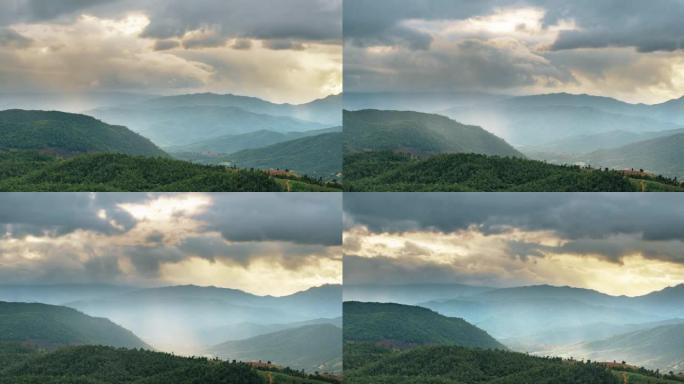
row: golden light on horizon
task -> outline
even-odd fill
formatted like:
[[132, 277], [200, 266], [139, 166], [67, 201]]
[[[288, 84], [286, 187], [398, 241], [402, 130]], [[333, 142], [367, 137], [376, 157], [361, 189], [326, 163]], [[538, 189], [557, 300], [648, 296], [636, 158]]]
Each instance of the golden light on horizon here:
[[[638, 296], [668, 287], [684, 283], [684, 266], [676, 262], [645, 256], [637, 249], [617, 259], [603, 254], [598, 243], [594, 252], [584, 251], [580, 253], [564, 251], [564, 246], [571, 242], [549, 231], [527, 231], [515, 229], [494, 234], [484, 234], [476, 227], [452, 233], [421, 231], [390, 233], [372, 233], [361, 227], [354, 227], [345, 231], [345, 254], [367, 258], [387, 258], [406, 265], [439, 267], [444, 270], [452, 270], [455, 276], [468, 275], [474, 280], [487, 279], [482, 285], [492, 284], [508, 286], [547, 284], [592, 289], [611, 295]], [[402, 276], [396, 276], [396, 282], [401, 283]], [[621, 239], [609, 238], [607, 242]]]

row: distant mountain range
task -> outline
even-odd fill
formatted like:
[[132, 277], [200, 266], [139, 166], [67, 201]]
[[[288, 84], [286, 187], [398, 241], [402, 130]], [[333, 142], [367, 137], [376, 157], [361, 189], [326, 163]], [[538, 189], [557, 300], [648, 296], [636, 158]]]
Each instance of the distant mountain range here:
[[[653, 105], [627, 103], [606, 97], [562, 93], [524, 96], [506, 96], [475, 93], [409, 93], [403, 94], [381, 93], [356, 93], [345, 96], [345, 108], [350, 108], [349, 123], [345, 123], [345, 149], [351, 152], [384, 150], [399, 151], [420, 155], [443, 153], [475, 153], [506, 156], [523, 156], [506, 152], [502, 153], [493, 146], [477, 147], [465, 137], [456, 135], [457, 128], [450, 129], [451, 139], [440, 136], [412, 119], [402, 119], [390, 116], [406, 116], [407, 112], [398, 112], [406, 109], [440, 114], [450, 117], [461, 127], [475, 127], [514, 146], [527, 157], [557, 164], [570, 164], [622, 170], [645, 170], [648, 177], [666, 176], [661, 181], [681, 188], [681, 184], [668, 179], [684, 177], [684, 161], [679, 150], [684, 134], [684, 98]], [[358, 122], [356, 116], [364, 112], [364, 108], [385, 108], [384, 124], [366, 124]], [[671, 188], [651, 185], [652, 189], [645, 188], [645, 183], [640, 183], [637, 190], [671, 190]], [[435, 180], [429, 184], [440, 190], [448, 190], [443, 181]], [[406, 171], [394, 169], [393, 174], [400, 175]], [[402, 190], [413, 190], [411, 186], [404, 186]], [[394, 123], [394, 129], [385, 132]], [[383, 184], [379, 179], [373, 182]], [[416, 128], [415, 132], [408, 127]]]
[[109, 122], [125, 125], [149, 138], [161, 146], [183, 146], [228, 135], [237, 135], [266, 130], [280, 133], [308, 131], [341, 125], [341, 96], [332, 96], [301, 105], [275, 104], [257, 98], [232, 95], [202, 94], [159, 97], [135, 104], [122, 105], [96, 109], [89, 112], [95, 116]]
[[194, 353], [220, 341], [210, 330], [246, 322], [263, 325], [298, 322], [321, 318], [333, 318], [341, 316], [341, 286], [330, 285], [318, 287], [283, 297], [259, 296], [236, 290], [212, 287], [180, 286], [144, 289], [126, 292], [116, 295], [68, 303], [67, 305], [94, 316], [106, 317], [145, 337], [153, 346], [165, 350], [183, 350], [189, 353]]
[[132, 155], [159, 156], [166, 156], [165, 152], [160, 149], [147, 139], [122, 126], [115, 126], [104, 123], [89, 116], [51, 111], [6, 110], [0, 112], [0, 149], [34, 150], [63, 155], [72, 155], [86, 153], [101, 152], [118, 153]]
[[413, 284], [401, 285], [357, 284], [349, 284], [345, 282], [343, 291], [344, 301], [376, 302], [385, 303], [394, 303], [412, 305], [428, 301], [444, 299], [452, 299], [460, 297], [465, 297], [495, 289], [496, 288], [471, 286], [463, 284]]
[[8, 342], [27, 343], [38, 347], [52, 349], [72, 345], [101, 345], [130, 348], [152, 348], [131, 332], [119, 326], [107, 319], [90, 317], [71, 308], [37, 303], [26, 303], [0, 302], [0, 342]]
[[583, 161], [599, 167], [606, 167], [618, 169], [642, 169], [648, 172], [660, 174], [670, 177], [676, 177], [684, 180], [684, 139], [684, 132], [675, 134], [669, 135], [632, 143], [616, 148], [599, 150], [580, 156], [575, 157], [576, 161]]
[[235, 135], [228, 135], [214, 138], [205, 141], [184, 145], [168, 147], [165, 149], [170, 153], [177, 154], [192, 153], [218, 156], [219, 155], [231, 154], [242, 150], [266, 147], [275, 144], [310, 136], [314, 136], [326, 133], [337, 132], [341, 132], [343, 127], [332, 127], [318, 130], [305, 131], [301, 132], [279, 132], [264, 130]]
[[[666, 371], [678, 372], [683, 370], [681, 363], [684, 359], [684, 341], [681, 337], [684, 325], [684, 284], [636, 297], [613, 296], [587, 289], [543, 285], [493, 289], [484, 287], [460, 288], [453, 290], [454, 298], [444, 300], [444, 294], [434, 290], [434, 300], [421, 303], [421, 307], [428, 308], [443, 316], [459, 317], [494, 336], [497, 340], [513, 350], [532, 353], [541, 356], [558, 356], [602, 361], [625, 360], [628, 364]], [[389, 329], [414, 337], [404, 328], [409, 322], [397, 326], [378, 315], [378, 322], [383, 321]], [[367, 325], [355, 334], [376, 330], [376, 321], [372, 318], [362, 320]], [[365, 295], [371, 296], [388, 288], [370, 285]], [[363, 287], [358, 287], [355, 296], [364, 296]], [[397, 287], [397, 292], [409, 289], [411, 285]], [[399, 300], [405, 295], [397, 293]], [[432, 319], [430, 324], [440, 324]], [[426, 331], [430, 328], [420, 327]]]
[[275, 116], [248, 111], [237, 107], [204, 105], [190, 106], [150, 106], [144, 103], [133, 106], [126, 106], [95, 110], [90, 112], [95, 116], [105, 121], [124, 125], [146, 137], [161, 146], [176, 146], [194, 143], [228, 135], [244, 134], [261, 130], [267, 130], [279, 132], [291, 132], [313, 130], [325, 128], [324, 124], [300, 120], [285, 116]]
[[200, 93], [198, 94], [187, 94], [152, 98], [137, 104], [142, 104], [143, 108], [167, 108], [208, 106], [223, 107], [232, 107], [255, 113], [284, 117], [311, 122], [316, 122], [327, 125], [334, 126], [341, 126], [342, 94], [332, 95], [303, 104], [274, 103], [255, 97], [228, 94]]
[[653, 327], [632, 332], [615, 335], [605, 339], [581, 343], [556, 350], [546, 351], [563, 357], [578, 356], [594, 360], [607, 361], [625, 361], [651, 369], [659, 369], [664, 372], [684, 372], [684, 323], [678, 323]]
[[209, 348], [206, 352], [224, 359], [236, 359], [242, 361], [269, 361], [277, 365], [286, 366], [311, 372], [342, 372], [342, 328], [331, 324], [313, 324], [278, 331], [242, 340], [227, 341]]
[[431, 155], [447, 153], [474, 153], [490, 155], [523, 157], [523, 155], [504, 141], [479, 127], [460, 124], [443, 116], [416, 112], [368, 110], [344, 111], [344, 147], [346, 152], [380, 151], [384, 150], [399, 151], [417, 155]]
[[619, 384], [617, 374], [596, 363], [567, 363], [558, 358], [542, 358], [508, 351], [484, 331], [461, 319], [442, 316], [425, 308], [388, 303], [373, 303], [345, 302], [344, 312], [344, 351], [345, 383], [356, 384], [379, 383], [438, 383], [442, 384], [483, 383], [515, 384], [520, 383], [554, 383]]

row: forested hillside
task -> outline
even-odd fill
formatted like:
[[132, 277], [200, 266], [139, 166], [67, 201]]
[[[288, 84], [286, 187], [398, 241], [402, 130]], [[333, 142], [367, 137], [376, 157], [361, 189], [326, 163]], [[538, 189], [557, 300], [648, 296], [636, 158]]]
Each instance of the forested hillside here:
[[247, 361], [260, 360], [268, 360], [275, 364], [309, 372], [342, 372], [342, 328], [329, 324], [316, 324], [278, 331], [242, 340], [224, 342], [208, 349], [207, 352], [218, 357], [228, 359], [235, 359]]
[[385, 150], [398, 151], [421, 155], [427, 155], [445, 153], [475, 153], [491, 155], [523, 157], [523, 155], [503, 140], [477, 126], [464, 125], [443, 116], [416, 112], [401, 111], [360, 110], [362, 111], [344, 111], [344, 149], [347, 154], [362, 151], [380, 151]]
[[303, 175], [328, 180], [335, 179], [342, 169], [342, 133], [334, 132], [310, 136], [275, 144], [261, 148], [243, 150], [224, 157], [238, 168], [287, 169]]
[[16, 342], [27, 343], [47, 348], [53, 348], [68, 345], [82, 345], [86, 344], [133, 348], [151, 348], [131, 332], [115, 324], [108, 319], [91, 317], [70, 308], [36, 303], [20, 303], [0, 302], [0, 342]]
[[140, 350], [120, 349], [96, 346], [69, 347], [49, 353], [16, 345], [0, 344], [0, 359], [4, 356], [9, 363], [0, 367], [0, 381], [4, 384], [318, 384], [322, 381], [294, 371], [274, 368], [267, 371], [259, 371], [245, 363], [174, 356], [170, 354]]
[[147, 139], [122, 126], [109, 125], [89, 116], [83, 115], [52, 111], [5, 110], [0, 112], [0, 149], [23, 149], [38, 150], [66, 155], [83, 153], [100, 152], [120, 153], [132, 155], [159, 156], [167, 156], [164, 152]]
[[645, 190], [664, 190], [679, 191], [684, 190], [679, 183], [674, 183], [670, 180], [646, 177], [642, 183], [632, 181], [621, 172], [583, 168], [578, 166], [564, 166], [548, 164], [543, 162], [510, 157], [501, 157], [472, 154], [460, 154], [438, 155], [427, 158], [418, 158], [405, 154], [386, 152], [368, 152], [346, 155], [344, 163], [344, 188], [348, 191], [546, 191], [550, 192], [593, 191], [604, 191], [621, 192]]
[[293, 177], [281, 180], [261, 170], [240, 169], [194, 164], [186, 161], [115, 154], [88, 154], [65, 159], [58, 156], [45, 155], [34, 152], [14, 151], [0, 152], [0, 191], [7, 191], [198, 191], [285, 191], [293, 189], [292, 185], [304, 190], [332, 190], [325, 185], [310, 179]]
[[344, 337], [346, 341], [380, 342], [398, 346], [411, 346], [429, 344], [454, 345], [483, 348], [494, 348], [505, 349], [505, 347], [485, 332], [460, 318], [443, 316], [426, 308], [390, 303], [376, 303], [344, 302]]
[[396, 384], [421, 384], [425, 383], [446, 384], [477, 384], [481, 383], [512, 384], [530, 383], [539, 384], [618, 384], [623, 382], [604, 366], [594, 363], [569, 362], [556, 358], [542, 358], [509, 351], [472, 349], [454, 346], [435, 346], [421, 347], [401, 352], [355, 343], [346, 343], [345, 348], [345, 382], [351, 384], [389, 383]]

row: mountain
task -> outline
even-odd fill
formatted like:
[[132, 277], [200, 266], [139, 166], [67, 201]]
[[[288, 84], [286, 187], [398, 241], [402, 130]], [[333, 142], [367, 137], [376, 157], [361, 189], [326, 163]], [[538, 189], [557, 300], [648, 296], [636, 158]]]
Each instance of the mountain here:
[[684, 323], [684, 319], [670, 319], [670, 320], [651, 322], [626, 324], [621, 324], [601, 322], [590, 322], [577, 326], [554, 328], [523, 336], [508, 338], [502, 338], [501, 341], [512, 349], [518, 351], [523, 351], [533, 353], [537, 355], [549, 355], [554, 349], [584, 342], [606, 339], [621, 334], [658, 327], [658, 326]]
[[264, 130], [236, 135], [229, 135], [218, 137], [192, 144], [177, 146], [167, 148], [168, 152], [176, 154], [193, 153], [199, 153], [212, 155], [229, 154], [233, 153], [246, 149], [259, 148], [282, 142], [298, 139], [304, 137], [333, 132], [341, 132], [341, 127], [334, 127], [324, 129], [301, 132], [287, 132], [283, 133], [279, 132]]
[[491, 102], [509, 97], [508, 96], [496, 95], [477, 92], [403, 92], [399, 93], [395, 92], [352, 92], [344, 91], [344, 109], [354, 111], [367, 109], [411, 111], [434, 113], [458, 106], [467, 106]]
[[618, 169], [643, 169], [651, 173], [660, 174], [670, 177], [684, 178], [684, 152], [680, 149], [684, 148], [684, 133], [678, 133], [673, 135], [665, 136], [629, 144], [618, 148], [601, 150], [577, 157], [583, 161], [597, 167], [606, 167]]
[[342, 169], [342, 145], [343, 133], [335, 132], [305, 137], [275, 144], [261, 148], [243, 150], [224, 157], [227, 162], [240, 168], [279, 169], [287, 169], [302, 175], [306, 175], [314, 178], [335, 179]]
[[[156, 158], [115, 154], [91, 154], [81, 155], [66, 159], [32, 152], [0, 151], [0, 191], [90, 191], [178, 191], [206, 192], [231, 191], [285, 191], [277, 179], [261, 171], [231, 169], [220, 166], [210, 166], [163, 158]], [[308, 182], [315, 189], [320, 187]]]
[[560, 356], [572, 356], [604, 361], [625, 361], [631, 365], [642, 366], [651, 369], [659, 369], [663, 372], [684, 372], [684, 323], [665, 325], [615, 336], [602, 340], [583, 343], [556, 351]]
[[503, 140], [477, 126], [464, 125], [443, 116], [416, 112], [398, 111], [363, 110], [359, 111], [344, 111], [344, 147], [346, 152], [379, 151], [386, 150], [406, 152], [417, 155], [431, 155], [443, 153], [475, 153], [491, 155], [523, 157], [523, 155]]
[[[398, 351], [375, 346], [371, 348], [364, 344], [349, 343], [345, 345], [345, 383], [350, 384], [390, 383], [405, 384], [421, 383], [458, 384], [466, 383], [479, 384], [561, 383], [604, 384], [618, 384], [624, 381], [602, 364], [577, 362], [569, 363], [558, 358], [544, 358], [500, 350], [487, 350], [466, 348], [455, 346], [434, 346], [420, 347], [405, 351]], [[648, 381], [655, 384], [666, 383], [659, 381]]]
[[106, 152], [150, 156], [167, 156], [164, 152], [147, 139], [131, 131], [125, 127], [109, 125], [89, 116], [62, 112], [50, 111], [7, 110], [0, 112], [0, 149], [37, 150], [66, 155], [97, 152]]
[[390, 303], [378, 303], [344, 302], [344, 341], [373, 342], [390, 345], [411, 346], [431, 344], [454, 345], [482, 348], [493, 348], [506, 349], [503, 345], [490, 336], [484, 331], [459, 318], [446, 317], [426, 308]]
[[22, 303], [0, 302], [0, 342], [21, 342], [51, 348], [68, 345], [104, 345], [118, 347], [151, 349], [148, 345], [131, 332], [115, 324], [108, 319], [91, 317], [70, 308], [36, 303]]
[[316, 324], [283, 330], [242, 340], [228, 341], [209, 348], [206, 352], [224, 359], [235, 359], [243, 361], [270, 361], [277, 365], [286, 366], [296, 369], [300, 369], [310, 372], [341, 372], [342, 366], [342, 329], [330, 324]]
[[580, 135], [592, 135], [618, 131], [625, 131], [640, 133], [681, 129], [681, 124], [675, 121], [663, 120], [656, 115], [654, 107], [624, 103], [614, 99], [587, 95], [550, 94], [514, 97], [487, 103], [482, 103], [474, 106], [450, 108], [443, 113], [463, 123], [478, 125], [516, 145], [537, 146], [548, 142]]
[[149, 138], [159, 145], [167, 147], [190, 144], [224, 136], [248, 133], [263, 130], [279, 132], [305, 131], [326, 128], [325, 124], [301, 120], [285, 116], [273, 116], [268, 114], [252, 112], [238, 107], [230, 106], [204, 105], [157, 105], [150, 102], [133, 105], [114, 107], [91, 111], [92, 114], [107, 122], [125, 125], [131, 129]]
[[191, 107], [232, 107], [255, 113], [281, 117], [285, 117], [312, 122], [317, 122], [324, 125], [333, 126], [341, 125], [342, 94], [332, 95], [303, 104], [277, 104], [254, 97], [226, 94], [202, 93], [159, 97], [150, 99], [138, 104], [145, 109]]
[[577, 154], [585, 154], [604, 149], [611, 149], [638, 142], [672, 135], [680, 133], [684, 133], [684, 129], [639, 133], [621, 130], [608, 132], [604, 133], [574, 136], [549, 142], [538, 146], [528, 147], [521, 147], [521, 150], [527, 155], [536, 159], [553, 161], [559, 157], [565, 158], [565, 162], [572, 161], [577, 161]]
[[438, 300], [450, 299], [469, 296], [487, 291], [494, 288], [474, 286], [459, 284], [425, 284], [391, 285], [367, 284], [360, 285], [354, 284], [344, 283], [344, 301], [385, 302], [413, 305], [424, 302]]
[[[122, 349], [99, 346], [82, 346], [65, 348], [49, 353], [33, 351], [27, 355], [14, 354], [18, 357], [8, 366], [0, 367], [0, 381], [4, 384], [128, 384], [139, 383], [151, 384], [155, 383], [178, 384], [198, 383], [207, 384], [266, 384], [267, 373], [258, 371], [246, 364], [215, 361], [201, 358], [181, 357], [163, 353], [140, 350]], [[297, 378], [292, 376], [290, 383], [303, 383]]]
[[518, 338], [517, 343], [530, 345], [537, 344], [535, 335], [560, 328], [576, 328], [595, 323], [630, 324], [663, 320], [673, 317], [671, 313], [655, 313], [647, 307], [638, 305], [638, 298], [618, 297], [606, 295], [595, 291], [568, 287], [533, 286], [510, 288], [495, 290], [460, 299], [427, 302], [422, 305], [445, 315], [460, 316], [500, 338]]
[[263, 323], [244, 322], [224, 325], [213, 328], [207, 328], [198, 332], [200, 340], [241, 340], [248, 339], [253, 337], [283, 330], [296, 328], [309, 325], [315, 325], [326, 324], [333, 325], [339, 328], [342, 328], [342, 317], [335, 318], [322, 318], [304, 321], [285, 323], [261, 324]]
[[258, 296], [238, 290], [213, 287], [181, 286], [141, 289], [114, 296], [70, 303], [68, 305], [91, 315], [107, 317], [143, 336], [159, 349], [194, 353], [216, 343], [217, 333], [212, 334], [211, 330], [218, 330], [227, 328], [234, 324], [248, 323], [270, 325], [276, 323], [291, 323], [323, 318], [332, 318], [341, 316], [341, 288], [338, 284], [313, 288], [284, 297]]
[[28, 302], [58, 305], [77, 300], [87, 300], [119, 294], [136, 289], [131, 287], [100, 284], [47, 284], [45, 285], [0, 285], [0, 301], [19, 302]]
[[[443, 191], [479, 192], [489, 191], [564, 192], [585, 191], [622, 192], [637, 191], [637, 181], [633, 182], [621, 172], [585, 169], [578, 166], [563, 166], [519, 158], [490, 156], [475, 154], [449, 154], [437, 155], [427, 158], [416, 158], [410, 155], [385, 151], [345, 154], [343, 169], [345, 191]], [[679, 184], [666, 180], [648, 180], [648, 184], [643, 190], [684, 190]]]

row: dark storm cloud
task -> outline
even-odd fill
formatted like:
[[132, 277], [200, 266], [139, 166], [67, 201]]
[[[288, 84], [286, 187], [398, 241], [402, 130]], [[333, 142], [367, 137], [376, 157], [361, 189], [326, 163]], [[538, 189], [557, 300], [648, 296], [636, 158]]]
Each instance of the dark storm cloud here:
[[361, 47], [377, 45], [401, 45], [414, 49], [428, 49], [432, 41], [431, 36], [423, 32], [411, 29], [400, 24], [402, 21], [413, 19], [438, 20], [455, 19], [462, 19], [484, 13], [492, 8], [496, 2], [487, 0], [475, 1], [429, 0], [345, 0], [344, 5], [344, 12], [343, 31], [345, 42]]
[[33, 22], [53, 20], [60, 17], [74, 14], [78, 12], [85, 11], [104, 4], [120, 2], [120, 0], [60, 0], [56, 1], [50, 0], [5, 0], [0, 3], [0, 23], [5, 25], [24, 22]]
[[183, 45], [187, 48], [221, 46], [232, 38], [244, 38], [270, 40], [292, 40], [297, 42], [310, 41], [333, 43], [341, 42], [341, 0], [294, 0], [282, 1], [260, 0], [118, 0], [64, 0], [56, 1], [34, 0], [11, 0], [0, 3], [0, 25], [8, 25], [21, 22], [53, 21], [62, 22], [74, 17], [83, 12], [102, 17], [119, 16], [130, 11], [142, 11], [151, 19], [142, 36], [162, 40], [182, 37], [185, 33], [211, 27], [217, 32], [211, 38], [203, 39], [192, 38]]
[[268, 40], [275, 39], [290, 39], [300, 41], [336, 41], [341, 39], [341, 0], [290, 0], [286, 2], [275, 2], [267, 0], [198, 0], [191, 2], [180, 0], [165, 0], [163, 1], [147, 1], [142, 5], [150, 14], [151, 22], [143, 34], [148, 37], [161, 38], [179, 37], [187, 32], [199, 29], [208, 25], [219, 26], [220, 35], [227, 39], [233, 37], [252, 38]]
[[465, 229], [472, 225], [476, 226], [485, 233], [499, 233], [511, 227], [529, 230], [551, 230], [568, 239], [601, 239], [623, 234], [640, 236], [644, 240], [658, 241], [677, 240], [684, 241], [684, 196], [652, 194], [546, 193], [431, 193], [355, 194], [344, 195], [345, 226], [363, 225], [375, 232], [395, 232], [421, 230], [451, 232]]
[[342, 224], [341, 220], [342, 204], [339, 194], [302, 193], [294, 194], [269, 193], [223, 193], [214, 195], [214, 203], [211, 209], [198, 218], [207, 222], [207, 229], [218, 231], [229, 241], [283, 241], [304, 244], [341, 245], [341, 236]]
[[653, 2], [637, 0], [611, 0], [593, 1], [589, 0], [569, 1], [553, 0], [555, 1], [534, 1], [546, 9], [545, 24], [553, 24], [561, 19], [574, 18], [581, 30], [562, 32], [552, 48], [558, 50], [580, 48], [627, 47], [635, 47], [639, 52], [670, 51], [684, 49], [684, 24], [680, 18], [684, 11], [684, 2], [677, 0], [664, 0]]
[[[87, 193], [2, 193], [0, 197], [0, 223], [3, 227], [5, 233], [9, 232], [16, 236], [31, 234], [51, 233], [57, 235], [68, 233], [78, 229], [90, 230], [105, 233], [113, 233], [123, 231], [111, 224], [110, 220], [115, 220], [117, 225], [123, 226], [124, 230], [130, 228], [134, 223], [133, 218], [127, 213], [116, 207], [117, 202], [140, 201], [145, 198], [145, 194], [116, 194], [116, 199], [110, 194], [103, 194], [91, 195]], [[99, 210], [107, 210], [108, 220], [98, 217]]]
[[681, 21], [681, 16], [684, 12], [684, 2], [677, 0], [664, 0], [653, 2], [638, 0], [577, 0], [573, 1], [557, 0], [482, 0], [478, 1], [462, 0], [349, 0], [344, 2], [344, 34], [346, 42], [359, 46], [386, 45], [401, 45], [415, 49], [427, 49], [431, 41], [430, 36], [404, 26], [402, 22], [411, 19], [438, 20], [462, 20], [470, 17], [490, 14], [496, 8], [512, 8], [526, 6], [540, 7], [546, 11], [544, 22], [545, 26], [555, 25], [561, 20], [573, 19], [580, 29], [576, 31], [563, 31], [553, 45], [553, 49], [617, 47], [636, 47], [640, 52], [669, 51], [684, 49], [684, 25]]

